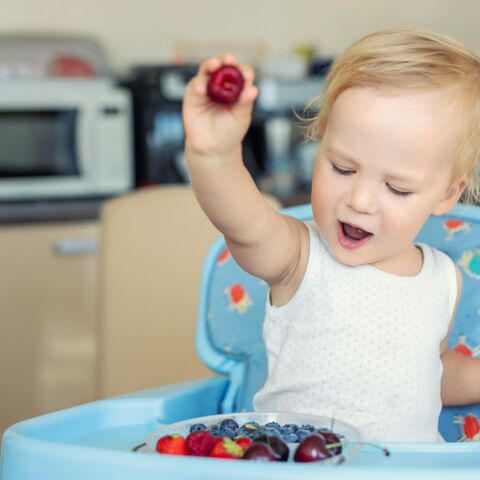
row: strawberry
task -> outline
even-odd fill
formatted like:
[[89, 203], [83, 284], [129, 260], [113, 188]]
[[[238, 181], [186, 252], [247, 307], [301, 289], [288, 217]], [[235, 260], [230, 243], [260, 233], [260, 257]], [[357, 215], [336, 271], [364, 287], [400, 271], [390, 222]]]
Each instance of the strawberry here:
[[217, 440], [217, 438], [208, 431], [196, 431], [190, 433], [186, 438], [186, 446], [189, 454], [195, 456], [208, 456], [212, 450]]
[[237, 444], [241, 446], [244, 451], [253, 443], [253, 440], [250, 438], [246, 436], [238, 436], [234, 439]]
[[231, 459], [237, 459], [243, 457], [243, 448], [239, 445], [233, 440], [227, 437], [223, 437], [218, 439], [211, 452], [209, 456], [211, 457]]
[[158, 453], [178, 455], [188, 455], [185, 438], [181, 435], [177, 434], [173, 434], [171, 435], [166, 435], [158, 439], [156, 445], [156, 450]]

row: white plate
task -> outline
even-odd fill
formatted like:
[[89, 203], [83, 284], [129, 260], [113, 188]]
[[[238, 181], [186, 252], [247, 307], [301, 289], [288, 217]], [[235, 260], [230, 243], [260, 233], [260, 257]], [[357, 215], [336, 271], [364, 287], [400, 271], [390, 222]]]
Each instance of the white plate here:
[[[246, 423], [255, 421], [262, 426], [270, 422], [276, 422], [281, 425], [293, 423], [299, 426], [303, 424], [309, 424], [313, 426], [317, 429], [322, 428], [327, 428], [340, 435], [342, 444], [342, 453], [320, 463], [341, 463], [349, 460], [362, 449], [362, 439], [358, 430], [350, 424], [327, 417], [305, 414], [285, 412], [244, 412], [242, 413], [235, 413], [198, 417], [166, 425], [154, 431], [148, 438], [144, 447], [137, 450], [149, 453], [156, 452], [155, 447], [158, 439], [163, 436], [176, 433], [185, 437], [189, 434], [191, 425], [199, 423], [205, 424], [207, 427], [214, 424], [218, 424], [225, 419], [233, 419], [241, 426]], [[299, 443], [289, 443], [290, 455], [291, 460]]]

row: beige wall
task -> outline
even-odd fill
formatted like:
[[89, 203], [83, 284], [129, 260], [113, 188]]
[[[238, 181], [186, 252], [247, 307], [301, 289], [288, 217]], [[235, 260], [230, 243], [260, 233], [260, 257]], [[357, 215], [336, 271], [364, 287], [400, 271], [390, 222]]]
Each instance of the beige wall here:
[[1, 0], [0, 33], [22, 30], [86, 33], [95, 35], [102, 40], [115, 70], [120, 72], [135, 62], [169, 60], [177, 42], [188, 41], [203, 44], [222, 42], [261, 42], [273, 52], [286, 52], [299, 43], [312, 42], [326, 55], [336, 55], [360, 36], [371, 31], [394, 25], [415, 25], [429, 28], [455, 36], [480, 54], [480, 1], [474, 0], [234, 0]]

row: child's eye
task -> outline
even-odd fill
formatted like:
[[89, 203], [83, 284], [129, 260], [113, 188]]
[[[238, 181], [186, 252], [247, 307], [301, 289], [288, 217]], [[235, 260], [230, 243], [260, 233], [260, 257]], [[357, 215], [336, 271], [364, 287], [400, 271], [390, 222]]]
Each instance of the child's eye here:
[[355, 171], [353, 170], [344, 169], [339, 167], [333, 163], [331, 163], [331, 164], [333, 171], [342, 175], [350, 175], [355, 173]]
[[413, 192], [406, 191], [402, 191], [398, 190], [391, 186], [392, 185], [387, 184], [388, 189], [394, 194], [398, 196], [402, 196], [404, 197], [409, 195]]

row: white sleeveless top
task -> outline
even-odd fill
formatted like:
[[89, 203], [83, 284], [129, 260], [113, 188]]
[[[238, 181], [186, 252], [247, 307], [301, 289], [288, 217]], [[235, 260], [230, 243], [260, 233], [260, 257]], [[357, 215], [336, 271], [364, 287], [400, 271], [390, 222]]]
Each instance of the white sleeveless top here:
[[457, 297], [457, 283], [454, 263], [446, 254], [420, 243], [424, 260], [422, 269], [417, 275], [406, 277], [384, 272], [370, 265], [352, 267], [339, 263], [329, 253], [316, 227], [310, 225], [310, 252], [305, 275], [296, 293], [286, 305], [275, 307], [267, 301], [264, 335], [268, 364], [268, 379], [254, 398], [254, 408], [258, 411], [284, 411], [324, 415], [348, 422], [360, 429], [366, 441], [441, 441], [438, 431], [438, 420], [441, 408], [440, 387], [442, 368], [439, 346], [446, 335]]

